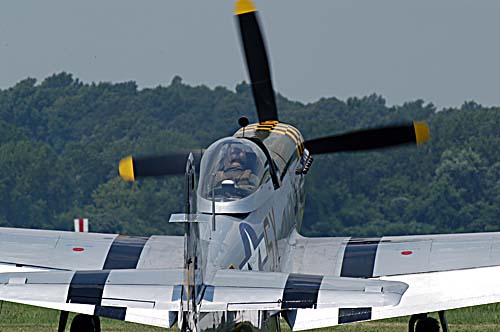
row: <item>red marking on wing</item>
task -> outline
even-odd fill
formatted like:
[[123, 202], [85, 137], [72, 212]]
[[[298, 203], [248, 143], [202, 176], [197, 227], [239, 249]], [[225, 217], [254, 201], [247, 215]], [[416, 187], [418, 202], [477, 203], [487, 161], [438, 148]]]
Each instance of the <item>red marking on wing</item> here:
[[401, 254], [407, 256], [407, 255], [411, 255], [413, 252], [409, 250], [404, 250], [406, 251], [402, 251]]
[[81, 252], [85, 250], [84, 248], [80, 247], [74, 247], [72, 250], [76, 252]]

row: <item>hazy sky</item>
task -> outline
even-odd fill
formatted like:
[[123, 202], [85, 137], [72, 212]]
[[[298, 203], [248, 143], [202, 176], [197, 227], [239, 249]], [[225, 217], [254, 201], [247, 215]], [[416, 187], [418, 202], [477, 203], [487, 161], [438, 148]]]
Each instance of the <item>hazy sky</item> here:
[[[361, 96], [375, 92], [382, 94], [391, 105], [421, 98], [440, 107], [461, 105], [464, 100], [474, 100], [485, 105], [500, 105], [500, 1], [462, 0], [375, 1], [337, 0], [254, 0], [259, 9], [270, 54], [275, 89], [290, 99], [306, 102], [333, 96], [344, 99], [350, 96]], [[27, 0], [23, 1], [5, 1], [0, 4], [0, 88], [6, 88], [29, 76], [40, 80], [55, 72], [66, 71], [85, 82], [100, 81], [116, 82], [134, 80], [141, 87], [168, 85], [174, 75], [180, 75], [186, 83], [194, 85], [204, 84], [212, 87], [220, 85], [233, 89], [236, 84], [247, 78], [233, 17], [233, 0], [179, 0], [139, 1], [119, 0], [51, 1]]]

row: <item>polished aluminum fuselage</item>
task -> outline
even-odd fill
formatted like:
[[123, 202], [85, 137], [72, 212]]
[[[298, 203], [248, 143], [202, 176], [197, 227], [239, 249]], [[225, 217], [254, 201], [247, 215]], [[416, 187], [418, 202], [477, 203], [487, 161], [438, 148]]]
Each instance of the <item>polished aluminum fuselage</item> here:
[[[299, 155], [291, 158], [284, 173], [279, 175], [279, 188], [270, 180], [261, 185], [257, 191], [245, 198], [227, 202], [213, 201], [197, 195], [197, 213], [211, 216], [212, 222], [196, 223], [197, 239], [192, 238], [196, 243], [197, 266], [194, 272], [197, 276], [193, 280], [194, 288], [202, 289], [204, 285], [209, 285], [216, 272], [221, 269], [232, 269], [266, 271], [282, 271], [282, 262], [287, 246], [287, 239], [300, 226], [305, 205], [304, 184], [304, 174], [295, 171], [302, 168], [303, 162]], [[193, 330], [232, 330], [236, 325], [242, 324], [255, 330], [275, 328], [279, 321], [274, 313], [252, 312], [223, 312], [206, 314], [191, 319], [190, 325]], [[284, 140], [289, 139], [283, 135]]]

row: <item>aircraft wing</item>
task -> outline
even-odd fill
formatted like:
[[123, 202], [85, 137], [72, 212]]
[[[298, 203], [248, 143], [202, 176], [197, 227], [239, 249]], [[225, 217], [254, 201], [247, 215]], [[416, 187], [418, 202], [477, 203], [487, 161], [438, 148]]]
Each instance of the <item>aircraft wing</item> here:
[[[177, 319], [177, 312], [182, 309], [181, 298], [185, 298], [183, 286], [184, 269], [152, 269], [148, 270], [53, 271], [14, 273], [0, 273], [0, 300], [92, 315], [163, 327], [171, 327]], [[199, 310], [203, 312], [242, 310], [287, 310], [301, 308], [328, 308], [338, 306], [367, 306], [380, 307], [397, 305], [407, 288], [406, 284], [395, 281], [361, 280], [352, 278], [330, 277], [311, 275], [231, 270], [220, 270], [215, 275], [212, 281], [204, 287]]]
[[153, 269], [151, 270], [109, 270], [87, 271], [61, 271], [10, 273], [0, 273], [0, 300], [54, 309], [104, 317], [162, 327], [171, 327], [177, 319], [177, 312], [180, 308], [180, 302], [182, 291], [183, 269], [168, 270], [164, 269]]
[[358, 308], [339, 306], [335, 308], [311, 310], [298, 310], [293, 312], [290, 326], [295, 330], [304, 330], [360, 321], [380, 319], [492, 303], [500, 301], [500, 233], [471, 234], [386, 237], [378, 238], [306, 238], [299, 235], [292, 236], [290, 241], [291, 249], [285, 258], [285, 271], [296, 273], [308, 272], [330, 276], [360, 278], [367, 280], [400, 281], [409, 286], [398, 305], [391, 307], [370, 307]]
[[184, 241], [182, 236], [153, 236], [149, 237], [131, 236], [122, 236], [115, 234], [84, 233], [10, 228], [0, 228], [0, 272], [34, 271], [39, 270], [89, 270], [112, 269], [183, 268], [183, 259]]

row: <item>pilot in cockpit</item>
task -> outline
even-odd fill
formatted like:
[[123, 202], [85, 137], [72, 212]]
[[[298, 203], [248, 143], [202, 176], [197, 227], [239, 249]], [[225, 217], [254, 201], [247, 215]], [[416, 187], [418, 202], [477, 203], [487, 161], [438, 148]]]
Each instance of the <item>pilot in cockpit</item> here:
[[242, 189], [253, 190], [258, 184], [258, 177], [254, 174], [250, 164], [248, 155], [243, 146], [239, 144], [235, 145], [233, 143], [227, 150], [223, 163], [223, 169], [216, 173], [216, 184], [220, 185], [226, 180], [231, 180], [234, 182], [234, 186]]

